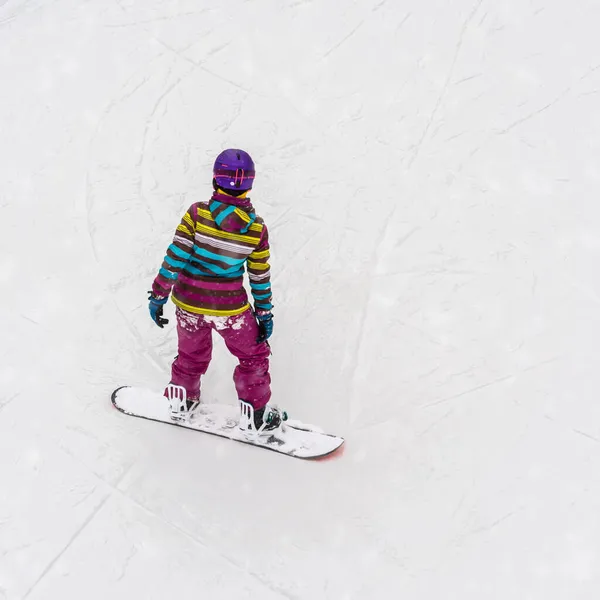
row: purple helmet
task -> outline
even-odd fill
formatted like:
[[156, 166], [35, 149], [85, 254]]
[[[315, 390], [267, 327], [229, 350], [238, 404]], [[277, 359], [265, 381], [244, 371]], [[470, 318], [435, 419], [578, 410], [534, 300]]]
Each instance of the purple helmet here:
[[246, 191], [251, 189], [255, 176], [255, 166], [253, 160], [247, 152], [239, 149], [227, 149], [220, 153], [215, 161], [213, 169], [213, 176], [217, 186], [222, 189], [236, 191]]

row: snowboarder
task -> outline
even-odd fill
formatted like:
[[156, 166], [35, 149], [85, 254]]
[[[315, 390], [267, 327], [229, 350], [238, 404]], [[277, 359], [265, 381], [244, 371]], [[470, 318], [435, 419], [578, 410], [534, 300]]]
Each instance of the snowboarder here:
[[[153, 283], [149, 298], [149, 308], [152, 319], [161, 328], [169, 321], [163, 317], [163, 308], [170, 294], [176, 308], [178, 343], [178, 355], [172, 364], [171, 384], [184, 388], [186, 402], [174, 402], [168, 385], [164, 395], [171, 398], [171, 410], [188, 419], [200, 402], [201, 377], [207, 370], [212, 356], [212, 330], [222, 335], [228, 350], [240, 360], [233, 377], [241, 408], [240, 427], [252, 431], [271, 431], [281, 425], [282, 415], [276, 407], [267, 406], [271, 396], [269, 366], [270, 347], [267, 341], [273, 332], [272, 298], [270, 278], [268, 230], [263, 220], [257, 215], [247, 195], [252, 188], [255, 176], [255, 164], [248, 153], [238, 149], [228, 149], [219, 154], [213, 168], [213, 195], [209, 202], [196, 202], [189, 207], [178, 226], [161, 268]], [[254, 309], [250, 305], [242, 280], [245, 268], [248, 274]]]

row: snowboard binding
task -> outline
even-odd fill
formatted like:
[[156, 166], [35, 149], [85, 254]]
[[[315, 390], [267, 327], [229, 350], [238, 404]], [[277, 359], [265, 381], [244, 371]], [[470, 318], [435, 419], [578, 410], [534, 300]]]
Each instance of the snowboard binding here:
[[287, 413], [274, 406], [267, 406], [257, 410], [249, 403], [240, 399], [240, 415], [239, 428], [247, 434], [259, 436], [269, 434], [276, 430], [280, 429], [285, 421], [287, 421], [288, 417]]
[[199, 400], [188, 400], [186, 390], [181, 386], [171, 384], [167, 385], [166, 392], [170, 405], [170, 419], [176, 422], [191, 422], [193, 419], [200, 404]]

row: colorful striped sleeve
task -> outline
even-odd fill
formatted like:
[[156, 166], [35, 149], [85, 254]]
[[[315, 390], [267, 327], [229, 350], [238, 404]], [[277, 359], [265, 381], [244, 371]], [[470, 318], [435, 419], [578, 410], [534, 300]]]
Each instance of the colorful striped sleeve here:
[[273, 308], [270, 278], [270, 267], [269, 263], [270, 255], [270, 251], [267, 226], [263, 224], [263, 230], [259, 244], [256, 249], [250, 255], [247, 261], [247, 268], [251, 290], [254, 300], [254, 305], [256, 310], [270, 310]]
[[159, 272], [154, 281], [152, 287], [152, 293], [158, 297], [165, 297], [169, 295], [174, 284], [179, 274], [189, 260], [193, 251], [196, 220], [195, 215], [197, 214], [196, 205], [192, 205], [185, 214], [177, 228], [175, 234], [173, 241], [168, 248], [167, 252]]

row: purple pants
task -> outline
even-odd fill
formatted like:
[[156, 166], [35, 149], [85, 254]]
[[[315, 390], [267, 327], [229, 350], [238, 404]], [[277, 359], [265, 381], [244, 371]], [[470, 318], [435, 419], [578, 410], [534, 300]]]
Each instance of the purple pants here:
[[256, 340], [259, 334], [257, 323], [250, 309], [239, 315], [228, 317], [216, 317], [190, 313], [176, 307], [178, 339], [178, 354], [172, 365], [171, 383], [182, 386], [186, 389], [188, 399], [196, 399], [200, 398], [200, 379], [207, 371], [212, 355], [212, 331], [216, 330], [222, 337], [229, 351], [239, 359], [239, 365], [235, 368], [233, 378], [238, 397], [252, 404], [255, 409], [259, 409], [267, 404], [271, 396], [269, 368], [270, 349], [267, 343], [257, 344]]

